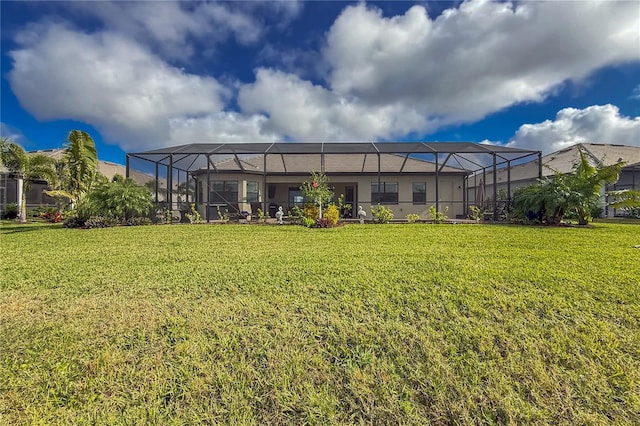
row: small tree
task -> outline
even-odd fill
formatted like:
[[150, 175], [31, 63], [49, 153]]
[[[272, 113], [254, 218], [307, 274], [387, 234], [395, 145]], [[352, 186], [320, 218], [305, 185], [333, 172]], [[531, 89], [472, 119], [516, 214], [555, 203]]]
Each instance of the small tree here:
[[94, 141], [89, 134], [83, 131], [73, 130], [68, 135], [63, 161], [66, 166], [68, 175], [68, 181], [65, 189], [77, 198], [88, 191], [94, 182], [97, 171], [98, 158]]
[[586, 225], [591, 218], [591, 213], [598, 205], [600, 198], [600, 191], [603, 184], [616, 182], [624, 163], [620, 162], [607, 166], [600, 165], [594, 166], [590, 164], [585, 153], [581, 149], [580, 154], [580, 161], [574, 165], [572, 174], [562, 174], [558, 172], [551, 178], [540, 179], [536, 184], [516, 192], [514, 199], [514, 208], [518, 216], [525, 218], [532, 215], [537, 217], [541, 222], [551, 224], [559, 224], [565, 217], [576, 216], [580, 225]]
[[16, 178], [18, 182], [18, 189], [20, 217], [20, 223], [26, 223], [26, 195], [30, 188], [33, 180], [40, 179], [45, 179], [50, 183], [55, 181], [57, 176], [55, 166], [55, 162], [52, 158], [42, 154], [30, 154], [25, 151], [23, 147], [8, 138], [2, 138], [0, 141], [0, 161]]
[[319, 209], [318, 215], [318, 219], [322, 218], [323, 212], [323, 207], [332, 199], [334, 194], [332, 190], [329, 188], [327, 176], [323, 172], [318, 173], [312, 170], [310, 180], [303, 182], [300, 188], [304, 197], [313, 201], [313, 203], [317, 205]]

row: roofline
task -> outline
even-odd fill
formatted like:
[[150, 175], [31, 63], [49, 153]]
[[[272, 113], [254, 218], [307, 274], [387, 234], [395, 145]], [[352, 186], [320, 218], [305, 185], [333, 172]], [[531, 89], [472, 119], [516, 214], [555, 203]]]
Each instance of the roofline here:
[[[285, 154], [345, 154], [390, 153], [403, 153], [408, 152], [416, 154], [421, 153], [427, 154], [456, 153], [497, 154], [502, 153], [528, 153], [532, 155], [541, 151], [509, 147], [497, 145], [482, 144], [470, 141], [464, 142], [394, 142], [387, 141], [383, 142], [264, 142], [253, 143], [249, 142], [241, 143], [194, 143], [175, 146], [146, 151], [127, 153], [134, 156], [150, 155], [201, 154], [207, 155], [218, 154], [268, 154], [272, 153]], [[315, 145], [317, 150], [310, 152], [308, 148]], [[199, 149], [192, 149], [201, 145]]]

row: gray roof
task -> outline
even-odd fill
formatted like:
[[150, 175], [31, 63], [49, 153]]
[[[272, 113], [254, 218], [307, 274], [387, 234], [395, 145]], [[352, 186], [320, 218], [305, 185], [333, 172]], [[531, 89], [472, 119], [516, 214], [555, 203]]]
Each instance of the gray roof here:
[[[542, 157], [542, 176], [553, 176], [556, 172], [563, 173], [569, 173], [573, 170], [573, 166], [580, 161], [580, 149], [587, 155], [590, 162], [594, 165], [600, 164], [605, 165], [611, 165], [621, 161], [626, 163], [626, 168], [636, 167], [633, 165], [640, 162], [640, 147], [621, 145], [607, 144], [579, 143], [546, 155]], [[537, 161], [533, 161], [522, 164], [516, 165], [511, 168], [510, 176], [512, 182], [534, 180], [538, 177], [538, 165]], [[506, 182], [507, 178], [507, 172], [505, 168], [497, 170], [497, 183]], [[493, 181], [491, 169], [487, 169], [487, 177], [486, 184], [491, 184]]]
[[380, 172], [434, 172], [436, 160], [440, 172], [462, 172], [478, 168], [473, 166], [478, 156], [496, 156], [498, 160], [511, 160], [537, 155], [539, 151], [534, 151], [494, 145], [487, 145], [470, 142], [330, 142], [325, 143], [196, 143], [127, 154], [129, 158], [144, 160], [187, 171], [207, 169], [207, 157], [211, 168], [216, 168], [218, 164], [228, 164], [231, 159], [236, 164], [233, 170], [262, 172], [266, 161], [267, 173], [307, 173], [312, 170], [334, 173], [363, 173], [378, 172], [378, 158], [380, 158]]

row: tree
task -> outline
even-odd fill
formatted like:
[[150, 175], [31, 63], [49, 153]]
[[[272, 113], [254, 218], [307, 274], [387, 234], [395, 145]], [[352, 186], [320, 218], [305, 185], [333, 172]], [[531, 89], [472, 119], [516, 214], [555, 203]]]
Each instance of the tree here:
[[615, 164], [607, 166], [598, 165], [594, 167], [589, 162], [585, 153], [580, 149], [580, 160], [578, 164], [574, 165], [573, 172], [565, 177], [569, 191], [567, 198], [568, 210], [576, 214], [580, 225], [586, 225], [591, 218], [591, 212], [597, 206], [601, 196], [600, 191], [603, 184], [609, 184], [614, 183], [618, 180], [620, 172], [625, 163], [619, 162]]
[[535, 184], [518, 191], [514, 195], [514, 210], [516, 215], [526, 218], [537, 217], [540, 222], [550, 224], [557, 224], [567, 217], [576, 217], [580, 225], [586, 225], [591, 218], [591, 213], [598, 205], [600, 198], [600, 191], [603, 184], [616, 182], [624, 163], [620, 162], [609, 166], [598, 165], [594, 166], [590, 164], [585, 153], [581, 149], [580, 154], [580, 161], [574, 165], [572, 173], [568, 174], [562, 174], [558, 172], [551, 178], [541, 179]]
[[318, 205], [319, 209], [319, 218], [322, 218], [322, 210], [324, 205], [332, 199], [334, 194], [328, 185], [328, 177], [323, 173], [318, 173], [312, 170], [310, 178], [310, 181], [304, 181], [300, 188], [302, 194], [306, 199], [313, 200], [314, 203]]
[[0, 141], [0, 158], [1, 162], [16, 178], [18, 182], [18, 189], [20, 216], [20, 223], [26, 223], [26, 195], [30, 188], [33, 181], [39, 179], [45, 179], [50, 183], [55, 183], [57, 176], [55, 165], [55, 160], [43, 154], [30, 154], [26, 152], [22, 146], [8, 138], [2, 138]]
[[68, 136], [63, 161], [67, 168], [68, 180], [65, 190], [66, 190], [77, 198], [90, 189], [94, 181], [96, 174], [98, 161], [97, 152], [94, 141], [88, 133], [77, 130], [72, 130]]

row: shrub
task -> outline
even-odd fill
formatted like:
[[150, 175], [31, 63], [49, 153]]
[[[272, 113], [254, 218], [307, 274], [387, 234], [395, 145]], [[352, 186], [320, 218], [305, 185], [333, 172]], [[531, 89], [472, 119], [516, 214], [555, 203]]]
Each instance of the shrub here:
[[393, 219], [394, 215], [391, 209], [385, 207], [381, 205], [377, 205], [379, 206], [372, 208], [372, 215], [374, 223], [382, 223], [380, 224], [389, 223]]
[[18, 215], [18, 205], [15, 203], [9, 203], [8, 205], [7, 203], [3, 216], [3, 218], [8, 219], [16, 219]]
[[480, 208], [478, 206], [472, 205], [474, 206], [471, 206], [469, 210], [470, 210], [469, 215], [468, 214], [469, 219], [476, 220], [474, 221], [479, 222], [482, 216], [482, 212]]
[[315, 222], [315, 228], [331, 228], [335, 226], [335, 224], [330, 220], [326, 218], [320, 218], [322, 219], [317, 219]]
[[52, 214], [47, 213], [45, 216], [45, 219], [52, 223], [58, 223], [62, 222], [63, 219], [62, 214], [59, 210], [57, 210]]
[[408, 223], [415, 223], [420, 218], [419, 214], [411, 213], [406, 215], [406, 219]]
[[624, 163], [619, 162], [608, 166], [592, 166], [589, 162], [586, 154], [580, 149], [580, 161], [573, 166], [572, 174], [562, 174], [558, 172], [552, 177], [541, 179], [535, 184], [514, 193], [514, 213], [517, 218], [530, 221], [534, 219], [547, 224], [559, 224], [562, 220], [576, 218], [580, 225], [586, 225], [592, 218], [594, 213], [599, 213], [600, 191], [603, 184], [612, 183], [618, 180], [619, 174]]
[[294, 206], [290, 212], [289, 211], [289, 216], [290, 218], [294, 223], [303, 224], [304, 214], [303, 210], [298, 206]]
[[122, 224], [117, 219], [110, 217], [93, 216], [86, 220], [85, 225], [86, 229], [99, 228], [103, 228], [116, 226]]
[[153, 204], [151, 194], [147, 188], [136, 184], [132, 179], [125, 179], [124, 181], [106, 182], [96, 185], [78, 205], [78, 216], [88, 218], [93, 216], [106, 218], [107, 217], [115, 218], [118, 223], [126, 223], [126, 220], [133, 217], [147, 216]]
[[622, 208], [622, 209], [627, 215], [628, 216], [632, 218], [636, 218], [640, 219], [640, 207], [624, 207], [626, 208]]
[[314, 220], [318, 218], [319, 210], [317, 206], [313, 204], [309, 203], [305, 203], [303, 210], [304, 217], [314, 219]]
[[344, 194], [340, 194], [338, 198], [338, 207], [341, 217], [344, 217], [349, 215], [349, 213], [352, 209], [352, 205], [348, 203], [345, 203], [345, 198]]
[[126, 225], [129, 226], [139, 226], [150, 225], [152, 222], [149, 218], [145, 217], [133, 217], [128, 219], [127, 218]]
[[85, 224], [86, 220], [77, 216], [73, 216], [65, 219], [63, 223], [63, 227], [70, 228], [81, 228], [85, 226]]
[[430, 216], [434, 223], [438, 224], [442, 223], [446, 220], [447, 220], [448, 216], [446, 216], [446, 212], [448, 211], [448, 207], [445, 207], [445, 208], [444, 212], [441, 212], [436, 209], [434, 205], [429, 208], [430, 212]]
[[266, 222], [266, 220], [269, 216], [267, 212], [266, 214], [262, 209], [258, 208], [257, 211], [258, 218], [259, 222]]
[[106, 226], [104, 219], [104, 218], [97, 216], [93, 216], [91, 217], [85, 221], [85, 225], [84, 226], [89, 229], [98, 228], [105, 228]]
[[191, 224], [198, 223], [201, 221], [201, 216], [196, 207], [195, 203], [191, 203], [190, 208], [190, 212], [186, 213], [185, 215]]
[[217, 213], [219, 220], [223, 221], [224, 222], [228, 222], [229, 220], [229, 213], [227, 209], [225, 209], [222, 213], [220, 209], [218, 205], [218, 207], [216, 207]]
[[302, 220], [304, 226], [308, 228], [314, 227], [316, 223], [316, 219], [305, 217], [303, 217]]
[[62, 214], [57, 208], [53, 207], [41, 207], [37, 210], [41, 213], [37, 216], [52, 223], [58, 223], [62, 222]]
[[326, 219], [332, 225], [330, 226], [335, 226], [338, 222], [340, 213], [339, 212], [338, 207], [334, 204], [330, 204], [325, 210], [323, 214], [323, 219]]

